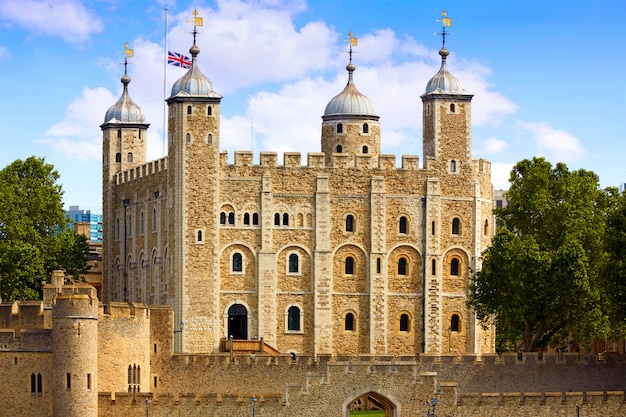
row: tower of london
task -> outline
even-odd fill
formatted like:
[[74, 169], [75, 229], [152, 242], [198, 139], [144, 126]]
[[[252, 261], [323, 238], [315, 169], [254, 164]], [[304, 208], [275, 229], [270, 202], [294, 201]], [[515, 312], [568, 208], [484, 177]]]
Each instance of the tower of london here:
[[220, 131], [221, 96], [198, 66], [199, 47], [193, 42], [191, 68], [173, 84], [168, 101], [167, 157], [146, 162], [147, 122], [141, 108], [130, 99], [128, 74], [123, 76], [123, 96], [108, 110], [103, 125], [103, 214], [104, 300], [170, 305], [183, 330], [175, 335], [175, 350], [181, 352], [218, 352], [221, 339], [260, 340], [279, 352], [302, 354], [348, 354], [484, 353], [494, 351], [494, 331], [482, 328], [466, 305], [470, 271], [480, 269], [480, 255], [493, 237], [493, 197], [489, 162], [471, 157], [471, 96], [447, 69], [448, 50], [441, 48], [441, 68], [428, 83], [422, 96], [423, 160], [413, 155], [395, 156], [381, 153], [381, 126], [385, 119], [376, 113], [374, 104], [357, 89], [357, 72], [350, 53], [345, 89], [329, 99], [326, 109], [321, 109], [320, 150], [306, 154], [284, 152], [281, 165], [276, 152], [261, 151], [256, 165], [251, 151], [235, 151], [233, 164], [219, 144], [227, 140]]

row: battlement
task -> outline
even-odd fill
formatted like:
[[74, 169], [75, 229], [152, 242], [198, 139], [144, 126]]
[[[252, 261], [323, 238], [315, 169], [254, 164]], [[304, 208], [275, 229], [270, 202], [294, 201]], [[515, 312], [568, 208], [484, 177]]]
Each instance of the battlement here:
[[45, 327], [44, 312], [44, 306], [42, 301], [13, 301], [11, 302], [4, 302], [0, 304], [0, 329], [42, 329]]
[[580, 392], [476, 392], [458, 393], [455, 398], [455, 405], [460, 406], [487, 406], [526, 405], [533, 406], [540, 405], [549, 406], [564, 405], [568, 404], [577, 405], [589, 405], [608, 404], [619, 405], [626, 402], [626, 396], [624, 391], [584, 391]]
[[285, 152], [283, 155], [283, 165], [278, 165], [278, 154], [275, 152], [268, 152], [264, 151], [259, 154], [259, 165], [253, 164], [253, 153], [250, 151], [234, 151], [234, 164], [228, 164], [228, 151], [220, 151], [220, 166], [225, 167], [273, 167], [296, 168], [304, 167], [311, 168], [344, 168], [373, 169], [392, 170], [396, 169], [401, 170], [419, 170], [419, 157], [415, 155], [401, 155], [401, 167], [396, 167], [396, 156], [392, 154], [384, 154], [376, 158], [372, 155], [362, 154], [352, 156], [346, 153], [332, 153], [330, 164], [326, 165], [326, 154], [319, 152], [311, 152], [307, 153], [307, 158], [306, 165], [302, 165], [302, 155], [298, 152]]
[[160, 159], [151, 161], [137, 167], [116, 174], [115, 181], [116, 185], [127, 183], [162, 172], [167, 170], [168, 164], [168, 158], [167, 156]]

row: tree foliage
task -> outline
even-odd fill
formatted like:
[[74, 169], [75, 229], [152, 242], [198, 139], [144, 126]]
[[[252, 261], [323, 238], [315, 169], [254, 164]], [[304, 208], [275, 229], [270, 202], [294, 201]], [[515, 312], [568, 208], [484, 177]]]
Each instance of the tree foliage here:
[[607, 216], [607, 233], [605, 239], [605, 244], [607, 255], [607, 260], [603, 272], [604, 285], [607, 289], [606, 294], [608, 301], [609, 315], [611, 319], [612, 329], [614, 334], [623, 335], [626, 331], [626, 195], [616, 195]]
[[606, 231], [606, 213], [612, 203], [612, 193], [599, 189], [599, 178], [592, 172], [584, 170], [569, 171], [564, 163], [553, 166], [541, 157], [516, 163], [510, 175], [510, 188], [506, 194], [510, 205], [496, 210], [499, 227], [490, 247], [484, 252], [482, 269], [476, 273], [471, 288], [470, 302], [481, 321], [495, 320], [500, 348], [533, 351], [547, 346], [561, 344], [570, 336], [583, 343], [606, 335], [609, 329], [601, 273], [606, 258], [603, 241]]
[[44, 159], [33, 156], [23, 161], [18, 159], [0, 171], [0, 249], [0, 297], [4, 300], [29, 299], [37, 299], [41, 297], [42, 281], [49, 276], [52, 270], [58, 268], [65, 268], [74, 279], [88, 270], [87, 263], [88, 245], [85, 237], [76, 235], [73, 231], [68, 229], [68, 222], [65, 217], [62, 202], [62, 187], [58, 184], [59, 174], [51, 164], [46, 163]]

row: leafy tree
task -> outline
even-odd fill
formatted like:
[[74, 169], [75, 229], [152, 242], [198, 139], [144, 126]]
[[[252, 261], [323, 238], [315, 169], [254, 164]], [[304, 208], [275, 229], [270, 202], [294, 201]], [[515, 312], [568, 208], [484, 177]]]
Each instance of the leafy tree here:
[[40, 299], [43, 280], [56, 268], [66, 268], [75, 279], [82, 273], [87, 271], [87, 260], [88, 246], [85, 239], [78, 236], [68, 228], [62, 204], [62, 188], [57, 182], [59, 178], [58, 172], [42, 158], [33, 157], [23, 160], [17, 160], [0, 171], [0, 249], [0, 296], [4, 300], [29, 299]]
[[607, 290], [605, 295], [609, 301], [608, 307], [614, 333], [623, 335], [626, 330], [626, 195], [619, 195], [614, 189], [615, 199], [615, 203], [611, 206], [607, 216], [607, 232], [605, 240], [607, 255], [607, 259], [603, 273], [604, 285]]
[[482, 270], [476, 273], [471, 287], [470, 304], [476, 310], [478, 318], [484, 322], [495, 320], [498, 337], [499, 350], [516, 349], [531, 351], [562, 342], [571, 335], [583, 343], [607, 335], [608, 325], [600, 277], [605, 255], [603, 241], [605, 230], [605, 214], [611, 203], [611, 194], [599, 189], [599, 178], [592, 172], [584, 170], [569, 171], [565, 164], [559, 163], [554, 167], [542, 157], [516, 163], [510, 175], [510, 188], [506, 195], [511, 204], [495, 211], [500, 225], [490, 247], [484, 252]]

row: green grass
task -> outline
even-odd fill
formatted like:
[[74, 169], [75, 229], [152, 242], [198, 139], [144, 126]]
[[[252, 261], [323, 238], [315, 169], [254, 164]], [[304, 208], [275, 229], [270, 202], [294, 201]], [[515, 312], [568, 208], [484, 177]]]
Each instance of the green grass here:
[[356, 411], [356, 410], [350, 412], [350, 416], [360, 416], [379, 417], [383, 417], [385, 416], [385, 412], [380, 410], [366, 410]]

